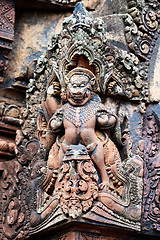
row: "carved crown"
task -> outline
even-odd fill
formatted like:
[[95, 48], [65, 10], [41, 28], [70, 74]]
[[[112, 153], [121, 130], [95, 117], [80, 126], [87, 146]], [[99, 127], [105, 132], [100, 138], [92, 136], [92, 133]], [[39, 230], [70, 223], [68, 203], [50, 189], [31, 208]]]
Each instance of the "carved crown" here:
[[[72, 15], [64, 19], [63, 25], [60, 34], [54, 34], [48, 47], [46, 54], [38, 61], [35, 76], [36, 81], [43, 82], [44, 89], [41, 89], [41, 92], [45, 92], [46, 87], [50, 85], [55, 81], [60, 83], [61, 91], [65, 91], [66, 87], [67, 76], [69, 72], [78, 67], [83, 67], [95, 75], [95, 85], [93, 91], [98, 92], [103, 95], [108, 96], [112, 96], [123, 97], [134, 100], [140, 100], [143, 96], [143, 88], [144, 90], [143, 80], [139, 73], [138, 63], [139, 63], [138, 59], [135, 55], [119, 49], [112, 46], [108, 43], [103, 25], [103, 19], [93, 19], [87, 11], [82, 2], [76, 4], [75, 10]], [[46, 85], [44, 83], [46, 80]]]

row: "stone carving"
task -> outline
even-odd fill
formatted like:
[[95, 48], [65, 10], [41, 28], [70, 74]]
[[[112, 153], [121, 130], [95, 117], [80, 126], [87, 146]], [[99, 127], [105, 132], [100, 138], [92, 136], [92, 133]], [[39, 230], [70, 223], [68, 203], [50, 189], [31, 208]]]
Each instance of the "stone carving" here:
[[[105, 38], [102, 20], [94, 20], [88, 13], [83, 5], [79, 2], [72, 16], [64, 20], [62, 32], [58, 35], [53, 36], [46, 55], [41, 56], [37, 63], [36, 71], [28, 86], [27, 95], [27, 108], [22, 114], [23, 121], [22, 130], [17, 133], [17, 151], [18, 161], [24, 166], [29, 165], [31, 170], [31, 193], [29, 206], [31, 210], [30, 221], [30, 234], [46, 228], [50, 225], [71, 219], [89, 221], [112, 223], [133, 229], [140, 230], [140, 226], [142, 187], [142, 159], [132, 153], [131, 145], [126, 145], [127, 157], [122, 161], [118, 148], [124, 148], [121, 139], [120, 123], [116, 114], [103, 104], [100, 97], [113, 96], [119, 98], [124, 97], [128, 99], [133, 97], [130, 93], [136, 85], [128, 79], [133, 75], [138, 78], [138, 73], [133, 62], [136, 57], [113, 47], [109, 46]], [[129, 135], [126, 134], [127, 139], [129, 143]]]
[[142, 149], [144, 156], [144, 163], [145, 161], [144, 170], [144, 186], [143, 207], [143, 219], [142, 217], [143, 223], [143, 230], [158, 231], [160, 231], [159, 220], [160, 211], [159, 204], [159, 193], [159, 158], [159, 121], [157, 116], [154, 112], [153, 110], [148, 109], [144, 115], [143, 124], [143, 140], [142, 144], [143, 148]]
[[84, 68], [78, 68], [78, 67], [69, 72], [68, 76], [69, 80], [66, 97], [68, 101], [62, 108], [58, 109], [58, 112], [55, 112], [53, 116], [49, 122], [49, 126], [53, 132], [57, 132], [64, 125], [65, 134], [64, 139], [60, 148], [60, 157], [59, 162], [62, 162], [65, 153], [68, 146], [73, 145], [83, 144], [86, 148], [90, 154], [91, 158], [98, 168], [100, 172], [102, 178], [102, 182], [109, 183], [105, 168], [104, 161], [105, 163], [103, 146], [102, 145], [96, 136], [95, 129], [97, 125], [101, 129], [110, 129], [115, 125], [116, 121], [116, 117], [112, 114], [109, 111], [105, 106], [96, 100], [91, 100], [92, 86], [95, 81], [95, 76], [88, 70]]
[[[15, 141], [14, 139], [16, 134], [16, 130], [17, 130], [20, 128], [21, 120], [19, 119], [20, 113], [21, 112], [19, 107], [15, 105], [9, 105], [4, 102], [0, 103], [0, 130], [1, 134], [0, 139], [0, 154], [3, 159], [3, 157], [7, 158], [11, 159], [11, 158], [15, 157]], [[6, 135], [7, 132], [7, 137]]]
[[[78, 58], [79, 55], [85, 56], [85, 60], [86, 64], [91, 66], [97, 79], [97, 90], [105, 95], [120, 98], [124, 97], [128, 99], [140, 99], [143, 89], [141, 78], [137, 69], [138, 59], [135, 55], [126, 52], [109, 45], [105, 35], [102, 20], [95, 20], [90, 16], [85, 9], [78, 18], [76, 15], [76, 11], [72, 18], [71, 17], [64, 19], [63, 29], [59, 35], [54, 35], [52, 38], [48, 48], [47, 54], [39, 59], [36, 72], [37, 76], [48, 68], [48, 64], [53, 66], [56, 76], [54, 76], [50, 73], [48, 73], [54, 83], [53, 78], [58, 78], [62, 87], [62, 92], [65, 91], [63, 85], [65, 85], [64, 78], [69, 71], [79, 63], [79, 67], [82, 64], [81, 61], [84, 57]], [[59, 50], [59, 46], [63, 47], [63, 51]], [[40, 81], [37, 86], [40, 87]]]
[[24, 200], [26, 198], [25, 193], [25, 189], [22, 185], [19, 189], [19, 184], [21, 179], [24, 178], [25, 172], [22, 173], [22, 169], [20, 165], [17, 161], [13, 161], [7, 164], [3, 163], [1, 163], [1, 171], [3, 171], [1, 175], [1, 207], [0, 211], [2, 215], [3, 222], [1, 234], [1, 239], [13, 239], [17, 237], [16, 239], [21, 239], [25, 231], [27, 234], [27, 218], [28, 210]]
[[[143, 172], [142, 159], [132, 152], [132, 141], [126, 125], [121, 138], [122, 130], [120, 124], [122, 124], [115, 111], [111, 111], [105, 102], [106, 97], [113, 97], [118, 101], [123, 98], [128, 101], [129, 99], [136, 100], [140, 98], [143, 86], [136, 83], [140, 77], [137, 67], [137, 56], [128, 53], [109, 45], [105, 36], [102, 20], [94, 20], [85, 9], [83, 3], [78, 3], [72, 15], [64, 20], [61, 33], [52, 37], [47, 52], [38, 59], [34, 77], [30, 80], [26, 94], [27, 107], [21, 110], [21, 129], [17, 129], [16, 146], [17, 163], [21, 168], [17, 178], [20, 191], [8, 199], [4, 224], [4, 230], [12, 228], [12, 232], [6, 237], [10, 239], [17, 238], [21, 239], [29, 234], [33, 234], [56, 224], [73, 220], [101, 224], [112, 224], [140, 231], [140, 225], [142, 194], [142, 176]], [[27, 213], [23, 217], [21, 206], [26, 208]], [[125, 151], [124, 157], [119, 153]], [[16, 199], [19, 193], [21, 198]], [[10, 220], [13, 215], [13, 224]]]
[[148, 89], [148, 83], [147, 79], [148, 75], [148, 69], [150, 57], [154, 47], [158, 38], [159, 30], [159, 22], [160, 14], [159, 5], [158, 1], [133, 1], [129, 0], [128, 3], [129, 8], [128, 13], [129, 13], [128, 17], [124, 21], [126, 26], [125, 29], [126, 35], [126, 39], [128, 43], [128, 46], [131, 52], [132, 52], [138, 57], [139, 61], [138, 67], [139, 71], [140, 78], [137, 84], [142, 84], [142, 82], [144, 82], [143, 99], [147, 100], [149, 96]]
[[25, 190], [23, 194], [23, 187], [19, 185], [20, 181], [20, 177], [21, 167], [17, 160], [14, 160], [15, 156], [15, 152], [16, 146], [15, 141], [16, 131], [20, 131], [20, 126], [22, 122], [20, 118], [21, 109], [17, 105], [5, 103], [6, 102], [1, 102], [0, 105], [0, 160], [1, 158], [0, 167], [0, 179], [1, 177], [0, 186], [1, 190], [0, 201], [0, 222], [2, 223], [0, 231], [0, 239], [10, 239], [15, 237], [20, 234], [22, 227], [24, 227], [27, 221], [27, 218], [25, 213], [27, 206], [25, 206], [23, 199], [25, 192]]
[[[57, 109], [47, 123], [43, 124], [43, 133], [47, 124], [45, 137], [41, 143], [46, 144], [47, 148], [50, 149], [47, 159], [47, 166], [41, 161], [35, 163], [35, 167], [39, 169], [40, 178], [35, 174], [32, 186], [32, 192], [34, 200], [31, 216], [31, 224], [36, 232], [36, 226], [44, 221], [50, 222], [51, 215], [55, 217], [57, 206], [60, 205], [62, 211], [67, 216], [73, 218], [77, 218], [84, 214], [84, 219], [94, 220], [96, 214], [100, 215], [109, 208], [113, 213], [114, 217], [121, 215], [122, 217], [119, 221], [119, 225], [124, 225], [126, 218], [131, 221], [125, 226], [139, 230], [139, 224], [134, 222], [139, 221], [141, 214], [142, 178], [143, 171], [142, 160], [137, 156], [132, 155], [129, 137], [126, 140], [128, 144], [128, 158], [122, 164], [118, 149], [109, 137], [110, 131], [114, 129], [114, 133], [117, 143], [121, 144], [119, 121], [116, 115], [111, 112], [106, 106], [102, 104], [99, 97], [93, 90], [97, 84], [94, 74], [88, 69], [81, 67], [76, 67], [67, 74], [66, 79], [68, 84], [65, 96], [63, 92], [62, 98], [65, 102], [62, 107]], [[49, 97], [46, 101], [47, 106], [51, 106], [53, 99]], [[94, 199], [98, 199], [98, 203], [94, 207]], [[89, 209], [95, 213], [90, 215]], [[37, 124], [42, 125], [39, 119]], [[102, 203], [105, 205], [102, 211]], [[99, 206], [99, 212], [95, 211]], [[115, 219], [110, 215], [110, 219]], [[27, 154], [25, 153], [23, 159]], [[39, 197], [41, 200], [39, 204]]]
[[60, 176], [58, 180], [60, 184], [58, 188], [59, 192], [60, 202], [62, 210], [66, 214], [70, 217], [74, 219], [81, 216], [82, 212], [84, 213], [91, 208], [93, 201], [97, 197], [98, 193], [98, 188], [97, 183], [98, 181], [97, 172], [84, 146], [82, 145], [75, 146], [71, 145], [68, 149], [66, 154], [63, 160], [65, 162], [62, 167], [60, 172]]
[[[103, 149], [103, 145], [97, 137], [95, 131], [95, 127], [97, 126], [100, 128], [108, 130], [113, 127], [116, 121], [116, 117], [112, 114], [109, 111], [103, 104], [96, 100], [91, 100], [91, 96], [92, 82], [94, 83], [95, 79], [94, 75], [88, 70], [84, 68], [77, 67], [70, 72], [67, 77], [69, 81], [67, 89], [67, 95], [68, 103], [64, 104], [64, 106], [54, 113], [49, 122], [49, 128], [54, 132], [60, 132], [60, 136], [63, 132], [63, 126], [65, 131], [64, 139], [60, 145], [60, 147], [53, 145], [49, 153], [48, 160], [49, 164], [53, 165], [53, 161], [57, 162], [59, 168], [65, 160], [66, 162], [69, 154], [73, 164], [74, 156], [76, 161], [83, 161], [83, 154], [87, 160], [87, 157], [89, 162], [81, 163], [77, 162], [78, 173], [82, 179], [74, 180], [79, 185], [79, 189], [87, 188], [88, 192], [87, 202], [89, 202], [89, 205], [83, 201], [85, 211], [93, 205], [91, 203], [97, 194], [96, 193], [98, 189], [96, 184], [91, 181], [92, 177], [90, 176], [90, 182], [88, 188], [86, 182], [87, 176], [81, 177], [87, 173], [93, 175], [96, 171], [91, 160], [92, 160], [99, 170], [102, 180], [102, 184], [105, 187], [109, 187], [109, 179], [106, 172], [104, 162], [109, 160], [104, 157], [105, 154]], [[74, 151], [75, 146], [79, 152], [79, 157], [75, 154], [72, 155], [70, 152]], [[66, 163], [63, 167], [68, 169], [67, 172], [74, 171], [72, 166], [70, 171], [69, 167]], [[56, 155], [55, 148], [60, 148]], [[72, 200], [72, 193], [68, 198], [71, 203], [70, 197]], [[79, 207], [79, 211], [81, 212], [82, 207]], [[82, 199], [85, 197], [80, 193]], [[69, 177], [70, 183], [73, 181]], [[63, 180], [63, 183], [68, 180], [67, 179]], [[60, 191], [65, 192], [61, 188]], [[95, 181], [95, 179], [97, 176], [92, 179]], [[108, 138], [106, 135], [106, 142]], [[84, 146], [79, 149], [81, 145]], [[91, 173], [89, 170], [91, 167]], [[65, 172], [63, 169], [63, 175]], [[94, 197], [91, 197], [93, 193]], [[72, 214], [74, 216], [74, 210]], [[63, 201], [62, 200], [64, 206], [64, 199]], [[79, 216], [78, 212], [76, 215]], [[96, 98], [96, 94], [94, 97]]]
[[156, 1], [139, 1], [138, 5], [136, 1], [132, 1], [130, 4], [131, 1], [128, 1], [129, 9], [129, 17], [125, 20], [126, 26], [127, 24], [126, 31], [126, 36], [129, 47], [134, 53], [145, 60], [150, 52], [151, 52], [154, 46], [154, 44], [153, 44], [156, 32], [158, 30], [160, 13], [159, 12], [159, 7], [158, 9], [159, 3]]
[[[126, 129], [123, 134], [122, 138], [126, 147], [127, 151], [127, 155], [126, 159], [121, 162], [120, 156], [114, 155], [113, 160], [110, 156], [108, 159], [108, 163], [106, 163], [106, 168], [109, 178], [114, 186], [105, 192], [103, 188], [99, 190], [98, 198], [101, 202], [96, 203], [89, 213], [83, 217], [89, 219], [94, 219], [99, 222], [103, 222], [104, 215], [105, 216], [112, 221], [111, 222], [120, 226], [126, 225], [127, 228], [128, 224], [138, 231], [140, 226], [134, 222], [140, 219], [141, 213], [142, 190], [143, 188], [142, 178], [143, 174], [143, 162], [140, 156], [132, 154], [132, 142], [129, 131]], [[109, 152], [110, 148], [115, 153], [115, 147], [111, 141], [107, 146]], [[128, 220], [133, 221], [131, 225]], [[117, 215], [119, 216], [117, 220]], [[112, 211], [107, 210], [111, 209]], [[108, 213], [110, 216], [109, 218]]]
[[3, 82], [3, 75], [7, 68], [8, 60], [8, 55], [10, 51], [12, 48], [12, 43], [14, 35], [14, 27], [15, 15], [14, 2], [11, 0], [1, 0], [0, 3], [0, 39], [1, 37], [0, 42], [0, 82]]

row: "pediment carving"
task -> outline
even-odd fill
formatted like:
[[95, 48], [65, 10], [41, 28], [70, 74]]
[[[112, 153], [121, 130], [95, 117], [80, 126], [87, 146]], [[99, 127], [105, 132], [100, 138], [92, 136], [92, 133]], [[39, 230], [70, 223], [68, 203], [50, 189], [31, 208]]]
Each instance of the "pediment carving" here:
[[[141, 157], [132, 152], [132, 141], [127, 123], [122, 131], [120, 119], [114, 111], [106, 105], [104, 100], [108, 97], [116, 99], [136, 100], [142, 97], [143, 84], [140, 84], [140, 77], [137, 66], [139, 60], [136, 56], [109, 45], [106, 38], [102, 19], [94, 19], [89, 14], [82, 3], [78, 3], [72, 15], [64, 20], [61, 34], [53, 35], [46, 54], [40, 57], [37, 62], [34, 78], [30, 79], [26, 95], [27, 101], [27, 108], [22, 111], [21, 130], [17, 130], [16, 143], [16, 150], [18, 169], [16, 174], [21, 187], [20, 198], [18, 200], [12, 195], [6, 208], [6, 214], [4, 218], [4, 232], [9, 232], [8, 239], [12, 238], [16, 235], [12, 226], [17, 224], [17, 237], [21, 238], [28, 234], [32, 235], [49, 227], [69, 221], [86, 222], [101, 224], [112, 224], [134, 230], [140, 231], [141, 206], [142, 202], [142, 185], [143, 166]], [[21, 201], [27, 206], [26, 215], [22, 215], [18, 201]], [[8, 220], [13, 213], [15, 217], [14, 224]], [[21, 222], [17, 221], [19, 214]], [[27, 223], [23, 224], [24, 218]]]
[[[37, 78], [39, 72], [43, 71], [52, 61], [53, 68], [54, 68], [52, 73], [56, 75], [61, 84], [65, 87], [65, 75], [72, 69], [77, 66], [87, 64], [89, 69], [92, 69], [96, 77], [97, 87], [97, 91], [104, 95], [112, 95], [123, 96], [129, 99], [137, 100], [142, 98], [143, 86], [142, 81], [137, 66], [139, 61], [135, 55], [109, 45], [104, 32], [103, 24], [103, 20], [94, 20], [85, 9], [78, 17], [77, 14], [78, 8], [72, 16], [65, 19], [63, 24], [63, 28], [60, 34], [53, 36], [47, 52], [43, 59], [41, 59], [37, 66]], [[109, 83], [119, 90], [113, 91], [107, 92], [105, 83]], [[48, 59], [46, 63], [44, 62]], [[114, 81], [116, 77], [116, 82]]]
[[[136, 47], [131, 52], [127, 52], [108, 43], [102, 19], [94, 19], [87, 11], [82, 3], [77, 3], [72, 15], [64, 19], [62, 29], [59, 34], [54, 34], [48, 46], [47, 52], [37, 60], [36, 70], [29, 82], [26, 94], [26, 108], [21, 109], [21, 117], [19, 121], [19, 111], [17, 107], [17, 117], [11, 119], [9, 114], [14, 105], [0, 112], [4, 122], [17, 120], [18, 127], [16, 137], [16, 158], [7, 166], [0, 164], [2, 183], [3, 200], [5, 204], [5, 213], [3, 217], [3, 237], [9, 239], [21, 239], [52, 227], [73, 221], [94, 224], [101, 226], [113, 226], [141, 232], [141, 216], [143, 188], [143, 159], [145, 163], [144, 167], [145, 171], [144, 180], [145, 196], [143, 200], [144, 205], [151, 209], [151, 205], [147, 201], [153, 201], [152, 214], [143, 208], [145, 214], [142, 221], [144, 230], [149, 228], [145, 221], [152, 218], [151, 228], [158, 228], [156, 216], [159, 216], [159, 199], [158, 183], [155, 179], [156, 174], [154, 168], [159, 172], [158, 157], [159, 148], [158, 139], [158, 122], [155, 113], [146, 111], [148, 98], [148, 83], [144, 77], [143, 63], [148, 61], [144, 56], [150, 56], [142, 51], [140, 55]], [[132, 24], [126, 18], [126, 37], [131, 50], [129, 37], [138, 47], [140, 39], [138, 33], [134, 34], [131, 28]], [[149, 5], [147, 9], [152, 8], [156, 9], [156, 19], [149, 23], [149, 9], [143, 14], [149, 26], [155, 25], [155, 32], [158, 32], [158, 15], [157, 6]], [[136, 131], [140, 136], [138, 125], [142, 125], [143, 131], [140, 137], [142, 141], [133, 142], [133, 135]], [[135, 123], [129, 121], [134, 119], [137, 125], [134, 133], [132, 134], [131, 129]], [[155, 132], [149, 132], [149, 126], [156, 125]], [[152, 199], [152, 189], [156, 194], [156, 200]], [[157, 138], [152, 142], [154, 133]], [[150, 180], [147, 178], [150, 173]]]

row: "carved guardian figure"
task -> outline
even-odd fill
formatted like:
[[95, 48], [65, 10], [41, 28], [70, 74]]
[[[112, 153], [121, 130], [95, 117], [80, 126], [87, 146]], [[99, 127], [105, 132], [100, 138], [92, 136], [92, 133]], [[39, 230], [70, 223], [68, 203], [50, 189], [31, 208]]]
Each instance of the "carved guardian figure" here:
[[[38, 232], [43, 229], [74, 220], [102, 224], [113, 224], [135, 230], [140, 230], [141, 205], [142, 201], [142, 182], [143, 168], [142, 159], [132, 152], [132, 140], [126, 126], [122, 128], [122, 119], [119, 118], [117, 109], [108, 108], [107, 97], [118, 97], [128, 99], [133, 97], [128, 93], [135, 87], [133, 82], [127, 80], [133, 72], [138, 77], [132, 57], [108, 44], [106, 39], [102, 20], [94, 20], [89, 14], [82, 3], [78, 3], [72, 15], [64, 19], [63, 27], [61, 33], [53, 36], [51, 43], [45, 55], [41, 56], [37, 63], [35, 74], [35, 79], [31, 79], [27, 91], [27, 108], [23, 113], [23, 123], [22, 128], [17, 135], [17, 152], [18, 160], [24, 168], [30, 179], [24, 187], [29, 189], [28, 203], [30, 212], [29, 216], [30, 234]], [[126, 141], [122, 144], [121, 133]]]

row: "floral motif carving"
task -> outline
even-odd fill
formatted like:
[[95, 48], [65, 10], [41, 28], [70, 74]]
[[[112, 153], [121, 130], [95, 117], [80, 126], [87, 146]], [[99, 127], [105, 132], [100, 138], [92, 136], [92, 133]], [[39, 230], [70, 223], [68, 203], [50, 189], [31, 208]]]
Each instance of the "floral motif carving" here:
[[160, 168], [159, 161], [159, 121], [157, 116], [154, 112], [153, 110], [148, 109], [144, 115], [143, 124], [143, 149], [145, 165], [144, 170], [144, 187], [143, 208], [143, 230], [158, 231], [160, 231], [159, 221], [158, 221], [160, 214], [159, 202], [160, 198], [159, 187], [160, 185], [159, 180], [159, 172]]
[[[156, 0], [154, 4], [153, 1], [144, 3], [143, 1], [139, 1], [139, 5], [137, 5], [136, 1], [133, 1], [131, 6], [133, 6], [129, 8], [129, 16], [125, 21], [126, 25], [126, 38], [129, 45], [130, 50], [135, 53], [138, 57], [143, 58], [147, 61], [147, 55], [151, 52], [154, 45], [155, 35], [158, 30], [159, 32], [159, 22], [160, 14], [158, 6], [159, 8], [159, 4]], [[129, 6], [131, 5], [128, 2]]]
[[1, 38], [5, 38], [11, 40], [13, 40], [14, 34], [14, 5], [13, 1], [7, 0], [1, 0], [0, 5], [1, 6], [0, 9], [1, 9], [0, 12], [1, 19], [0, 36]]
[[143, 94], [143, 98], [147, 100], [149, 95], [148, 90], [148, 81], [147, 83], [148, 69], [150, 56], [156, 43], [157, 38], [160, 31], [159, 28], [160, 17], [159, 2], [157, 1], [131, 1], [129, 0], [128, 3], [129, 8], [128, 13], [129, 13], [128, 17], [124, 21], [126, 26], [125, 29], [126, 41], [127, 39], [129, 49], [132, 52], [138, 57], [139, 61], [138, 67], [141, 81], [143, 81], [145, 86]]
[[3, 163], [1, 166], [2, 175], [1, 178], [1, 202], [2, 200], [1, 211], [3, 220], [3, 224], [2, 235], [1, 239], [12, 239], [16, 237], [19, 239], [27, 233], [27, 218], [28, 210], [24, 200], [26, 198], [25, 193], [25, 187], [24, 189], [25, 184], [23, 183], [20, 188], [20, 184], [21, 178], [25, 173], [21, 173], [22, 169], [20, 165], [17, 161], [13, 161], [12, 163], [7, 163], [9, 164]]
[[[19, 117], [20, 115], [20, 109], [18, 106], [14, 105], [9, 105], [3, 102], [0, 105], [0, 128], [1, 135], [0, 138], [0, 154], [1, 156], [5, 156], [9, 158], [13, 158], [15, 155], [15, 141], [16, 129], [17, 131], [20, 127], [20, 125], [22, 122]], [[8, 133], [10, 135], [9, 137], [4, 134]]]

